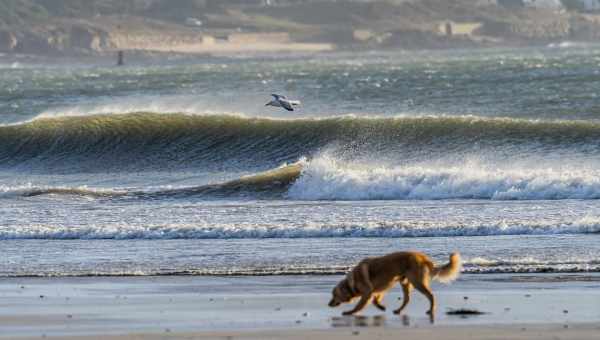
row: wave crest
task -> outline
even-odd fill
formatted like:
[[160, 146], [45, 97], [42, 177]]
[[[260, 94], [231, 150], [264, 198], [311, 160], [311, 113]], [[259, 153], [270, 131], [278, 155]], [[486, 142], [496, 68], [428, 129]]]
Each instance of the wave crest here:
[[596, 156], [600, 153], [600, 123], [590, 122], [546, 121], [542, 122], [514, 119], [440, 116], [369, 118], [348, 116], [316, 119], [280, 119], [252, 118], [214, 114], [199, 115], [144, 113], [123, 113], [86, 116], [41, 118], [22, 124], [0, 127], [0, 167], [70, 171], [99, 171], [115, 169], [164, 169], [198, 167], [242, 166], [246, 169], [271, 167], [284, 162], [291, 162], [303, 156], [310, 156], [334, 145], [338, 147], [340, 156], [349, 158], [375, 154], [392, 160], [420, 160], [476, 153], [486, 153], [509, 159], [525, 154], [551, 158], [570, 157], [573, 153]]

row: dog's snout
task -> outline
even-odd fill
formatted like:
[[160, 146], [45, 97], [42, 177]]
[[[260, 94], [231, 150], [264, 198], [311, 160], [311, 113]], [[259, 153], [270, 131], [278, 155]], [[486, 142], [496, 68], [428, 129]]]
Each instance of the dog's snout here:
[[340, 304], [338, 303], [333, 299], [328, 303], [329, 308], [330, 307], [335, 307]]

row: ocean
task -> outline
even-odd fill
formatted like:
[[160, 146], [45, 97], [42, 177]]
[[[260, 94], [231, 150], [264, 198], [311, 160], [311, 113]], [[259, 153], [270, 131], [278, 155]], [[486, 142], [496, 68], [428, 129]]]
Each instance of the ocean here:
[[[141, 58], [117, 68], [110, 59], [64, 60], [0, 55], [0, 277], [53, 276], [88, 276], [341, 274], [363, 257], [410, 249], [423, 251], [442, 263], [453, 250], [462, 252], [465, 273], [599, 272], [600, 263], [600, 46], [551, 46], [543, 48], [402, 52], [342, 52], [312, 55]], [[295, 112], [264, 106], [274, 92], [302, 101], [303, 105]]]

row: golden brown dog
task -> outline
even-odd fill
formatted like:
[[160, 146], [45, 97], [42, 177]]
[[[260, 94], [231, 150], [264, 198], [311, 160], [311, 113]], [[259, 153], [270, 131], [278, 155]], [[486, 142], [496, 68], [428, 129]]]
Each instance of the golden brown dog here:
[[367, 258], [363, 260], [347, 274], [346, 278], [339, 282], [332, 292], [332, 298], [329, 303], [329, 307], [335, 307], [341, 304], [350, 302], [360, 296], [360, 300], [352, 310], [343, 312], [343, 315], [351, 315], [360, 311], [371, 301], [380, 310], [385, 311], [385, 307], [381, 303], [384, 294], [397, 283], [401, 284], [404, 295], [403, 302], [399, 309], [394, 310], [394, 314], [399, 314], [406, 306], [410, 300], [410, 292], [413, 287], [426, 296], [431, 304], [427, 314], [433, 316], [435, 309], [435, 299], [430, 288], [431, 279], [446, 283], [453, 281], [458, 277], [461, 267], [460, 253], [451, 253], [449, 263], [440, 267], [436, 266], [425, 254], [418, 252], [397, 252], [379, 257]]

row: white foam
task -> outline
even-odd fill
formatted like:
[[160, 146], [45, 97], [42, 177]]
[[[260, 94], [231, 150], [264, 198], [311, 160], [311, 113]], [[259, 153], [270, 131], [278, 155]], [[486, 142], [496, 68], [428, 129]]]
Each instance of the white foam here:
[[473, 162], [457, 165], [431, 164], [398, 166], [394, 167], [352, 164], [337, 161], [335, 158], [324, 155], [314, 159], [304, 168], [301, 176], [289, 190], [289, 197], [294, 199], [309, 200], [373, 200], [384, 199], [388, 200], [409, 199], [480, 199], [505, 200], [600, 199], [600, 171], [592, 167], [576, 167], [568, 169], [513, 167], [495, 164], [486, 165]]
[[537, 257], [531, 256], [502, 258], [498, 257], [494, 258], [478, 257], [471, 258], [463, 261], [463, 272], [472, 273], [519, 272], [594, 272], [600, 270], [600, 260], [584, 255], [580, 257], [566, 256], [559, 254], [555, 257]]
[[583, 42], [567, 41], [560, 41], [562, 42], [557, 42], [548, 44], [546, 47], [550, 48], [565, 49], [576, 48], [587, 47], [591, 45], [588, 43]]
[[322, 223], [306, 222], [293, 225], [282, 225], [246, 223], [224, 224], [217, 225], [207, 222], [160, 225], [132, 225], [125, 223], [77, 226], [33, 224], [29, 225], [0, 225], [0, 239], [241, 239], [264, 238], [310, 238], [333, 237], [443, 237], [466, 236], [580, 234], [600, 233], [600, 217], [592, 216], [570, 222], [534, 221], [509, 224], [504, 221], [466, 224], [439, 224], [428, 222], [376, 222], [354, 223], [344, 222]]
[[[0, 63], [0, 69], [18, 69], [23, 67], [23, 65], [21, 63], [17, 62], [14, 62], [10, 63]], [[0, 54], [0, 58], [2, 55], [3, 54]]]

